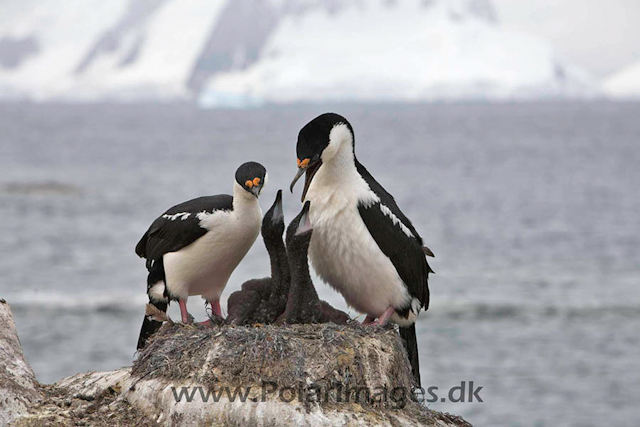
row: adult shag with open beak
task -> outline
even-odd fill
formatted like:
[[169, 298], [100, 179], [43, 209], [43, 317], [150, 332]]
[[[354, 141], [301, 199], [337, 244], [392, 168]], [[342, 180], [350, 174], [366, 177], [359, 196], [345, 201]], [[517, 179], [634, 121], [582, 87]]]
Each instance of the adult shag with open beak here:
[[300, 130], [297, 143], [297, 160], [298, 172], [291, 185], [292, 192], [296, 181], [304, 174], [306, 178], [301, 201], [311, 201], [310, 216], [313, 232], [309, 249], [309, 257], [316, 272], [323, 280], [342, 294], [349, 305], [367, 316], [363, 323], [381, 325], [391, 321], [398, 324], [412, 365], [415, 382], [420, 385], [418, 350], [415, 329], [415, 323], [421, 310], [429, 307], [428, 274], [432, 272], [424, 255], [434, 256], [423, 244], [422, 239], [410, 221], [402, 212], [391, 195], [379, 184], [356, 158], [354, 147], [354, 132], [350, 123], [339, 114], [327, 113], [315, 118]]

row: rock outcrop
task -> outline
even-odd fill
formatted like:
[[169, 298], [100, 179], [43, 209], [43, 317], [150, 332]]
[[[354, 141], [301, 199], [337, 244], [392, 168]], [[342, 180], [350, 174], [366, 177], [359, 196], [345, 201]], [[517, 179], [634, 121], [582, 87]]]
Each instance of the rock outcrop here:
[[9, 306], [4, 299], [0, 299], [0, 425], [4, 425], [17, 416], [24, 412], [42, 398], [42, 393], [36, 379], [33, 371], [27, 362], [21, 348], [11, 310]]
[[459, 417], [432, 411], [412, 400], [410, 368], [397, 333], [391, 328], [363, 328], [359, 324], [337, 325], [333, 324], [247, 327], [215, 326], [211, 328], [167, 322], [138, 356], [132, 367], [106, 372], [90, 372], [66, 378], [53, 385], [39, 385], [22, 352], [8, 304], [1, 303], [0, 311], [0, 425], [34, 426], [47, 425], [94, 425], [101, 426], [124, 425], [148, 426], [157, 425], [255, 425], [266, 426], [289, 425], [390, 425], [465, 426], [470, 425]]

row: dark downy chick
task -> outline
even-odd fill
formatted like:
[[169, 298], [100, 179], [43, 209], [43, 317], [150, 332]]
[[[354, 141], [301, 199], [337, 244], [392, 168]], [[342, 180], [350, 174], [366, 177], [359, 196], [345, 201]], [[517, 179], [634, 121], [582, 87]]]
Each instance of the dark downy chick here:
[[291, 282], [285, 311], [277, 321], [290, 324], [301, 323], [325, 323], [331, 321], [338, 323], [346, 323], [348, 317], [344, 312], [335, 309], [325, 302], [320, 300], [314, 286], [309, 273], [308, 258], [308, 250], [313, 230], [309, 218], [309, 212], [310, 202], [306, 202], [298, 216], [288, 225], [286, 238], [288, 258], [291, 276]]

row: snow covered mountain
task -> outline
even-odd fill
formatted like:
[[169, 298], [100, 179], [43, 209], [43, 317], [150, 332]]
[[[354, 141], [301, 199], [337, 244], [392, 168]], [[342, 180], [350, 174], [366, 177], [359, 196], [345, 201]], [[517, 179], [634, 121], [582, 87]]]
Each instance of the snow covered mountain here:
[[178, 98], [191, 96], [186, 83], [211, 29], [215, 25], [226, 2], [209, 0], [85, 0], [70, 2], [63, 0], [25, 0], [14, 2], [0, 2], [0, 96], [25, 97], [37, 100], [56, 99], [97, 99]]
[[558, 58], [548, 43], [527, 35], [502, 30], [490, 0], [112, 0], [81, 0], [70, 2], [63, 0], [0, 0], [0, 98], [47, 100], [79, 100], [196, 99], [205, 106], [243, 106], [266, 102], [346, 100], [415, 100], [451, 98], [512, 98], [550, 96], [581, 96], [593, 94], [596, 86], [587, 74]]

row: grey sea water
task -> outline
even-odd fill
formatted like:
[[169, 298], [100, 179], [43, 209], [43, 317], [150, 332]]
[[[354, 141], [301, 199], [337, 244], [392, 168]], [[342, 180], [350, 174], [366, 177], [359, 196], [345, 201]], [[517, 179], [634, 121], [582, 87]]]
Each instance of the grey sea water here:
[[[463, 381], [481, 386], [482, 403], [432, 403], [430, 407], [460, 414], [476, 425], [540, 426], [639, 425], [640, 365], [638, 353], [640, 322], [640, 104], [594, 103], [461, 104], [382, 106], [301, 106], [239, 111], [202, 111], [188, 105], [0, 105], [0, 296], [10, 301], [27, 357], [41, 382], [51, 382], [80, 371], [113, 369], [132, 362], [145, 302], [145, 268], [132, 249], [151, 221], [167, 207], [195, 196], [231, 192], [233, 172], [244, 160], [263, 162], [271, 178], [260, 202], [265, 211], [272, 202], [277, 188], [286, 189], [295, 173], [295, 145], [298, 129], [318, 114], [331, 109], [348, 117], [356, 130], [356, 151], [360, 160], [392, 194], [434, 252], [431, 308], [418, 322], [423, 386], [437, 386], [439, 397]], [[268, 275], [269, 263], [260, 239], [230, 279], [222, 301], [246, 279]], [[299, 209], [300, 187], [294, 195], [285, 192], [286, 215], [291, 219]], [[341, 297], [316, 278], [316, 286], [322, 297], [344, 308]], [[201, 298], [191, 298], [188, 306], [197, 318], [205, 317]], [[178, 317], [174, 306], [169, 314]]]

